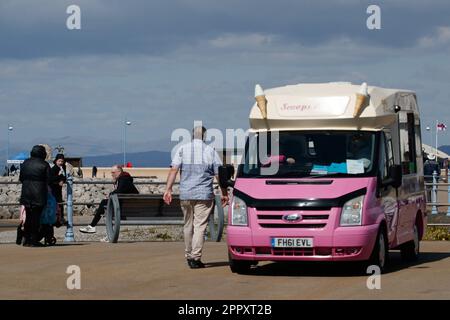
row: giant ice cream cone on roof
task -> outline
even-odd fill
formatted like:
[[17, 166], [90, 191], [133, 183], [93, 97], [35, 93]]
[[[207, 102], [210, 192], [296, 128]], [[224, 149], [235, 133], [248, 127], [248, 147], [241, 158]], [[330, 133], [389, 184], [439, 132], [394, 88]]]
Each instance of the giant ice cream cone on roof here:
[[267, 119], [267, 101], [264, 92], [262, 88], [258, 83], [255, 87], [255, 99], [257, 103], [257, 105], [261, 112], [263, 119]]
[[367, 83], [363, 82], [358, 92], [357, 94], [356, 92], [356, 99], [354, 112], [353, 116], [355, 117], [360, 114], [360, 113], [362, 110], [366, 105], [368, 97], [368, 88]]

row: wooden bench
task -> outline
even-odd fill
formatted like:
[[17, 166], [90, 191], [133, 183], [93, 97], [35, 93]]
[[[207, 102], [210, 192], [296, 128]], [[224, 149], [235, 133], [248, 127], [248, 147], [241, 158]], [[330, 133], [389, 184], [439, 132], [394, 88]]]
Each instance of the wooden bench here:
[[[165, 204], [163, 200], [163, 195], [149, 194], [112, 194], [109, 198], [105, 217], [106, 219], [106, 227], [108, 240], [112, 243], [117, 243], [119, 238], [120, 230], [121, 225], [184, 225], [183, 216], [180, 205], [180, 200], [178, 195], [173, 195], [173, 199], [170, 205]], [[216, 195], [214, 214], [211, 215], [208, 224], [210, 239], [217, 242], [221, 241], [224, 225], [224, 211], [221, 205], [220, 196]]]

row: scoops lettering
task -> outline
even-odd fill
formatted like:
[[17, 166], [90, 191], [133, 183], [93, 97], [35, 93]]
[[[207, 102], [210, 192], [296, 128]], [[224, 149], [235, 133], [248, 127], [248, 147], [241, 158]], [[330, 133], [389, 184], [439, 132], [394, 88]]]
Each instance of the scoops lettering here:
[[302, 104], [290, 105], [286, 103], [284, 103], [281, 108], [281, 111], [302, 111], [300, 112], [307, 111], [311, 111], [317, 109], [317, 106], [315, 106], [308, 104]]
[[274, 99], [277, 106], [277, 111], [280, 116], [289, 117], [304, 117], [327, 116], [338, 116], [344, 114], [350, 99], [348, 96], [313, 97], [304, 97], [300, 99], [296, 99], [295, 97], [285, 95], [281, 95]]

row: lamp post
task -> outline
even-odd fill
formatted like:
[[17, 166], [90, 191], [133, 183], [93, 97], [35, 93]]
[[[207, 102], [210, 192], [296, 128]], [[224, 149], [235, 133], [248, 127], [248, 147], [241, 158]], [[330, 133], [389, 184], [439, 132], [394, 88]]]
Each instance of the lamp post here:
[[430, 154], [432, 150], [432, 134], [430, 126], [427, 126], [426, 129], [427, 132], [430, 132], [430, 145], [429, 143], [430, 149]]
[[9, 124], [8, 125], [7, 142], [7, 149], [6, 162], [7, 174], [9, 177], [9, 165], [8, 163], [10, 151], [10, 135], [13, 129], [13, 126]]
[[126, 119], [124, 123], [123, 134], [123, 165], [126, 166], [126, 146], [127, 130], [127, 126], [130, 126], [131, 124], [131, 122], [127, 120]]
[[435, 156], [437, 162], [438, 160], [438, 120], [436, 120], [435, 133]]

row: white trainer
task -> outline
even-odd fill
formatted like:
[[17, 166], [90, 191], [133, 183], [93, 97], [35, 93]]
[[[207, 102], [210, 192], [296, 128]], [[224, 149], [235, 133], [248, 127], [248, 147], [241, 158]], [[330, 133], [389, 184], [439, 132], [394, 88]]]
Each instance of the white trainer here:
[[100, 241], [101, 242], [105, 242], [103, 243], [109, 242], [109, 238], [107, 237], [103, 237], [105, 238], [101, 238]]
[[96, 227], [93, 227], [89, 225], [86, 227], [80, 228], [79, 231], [83, 233], [96, 233]]

